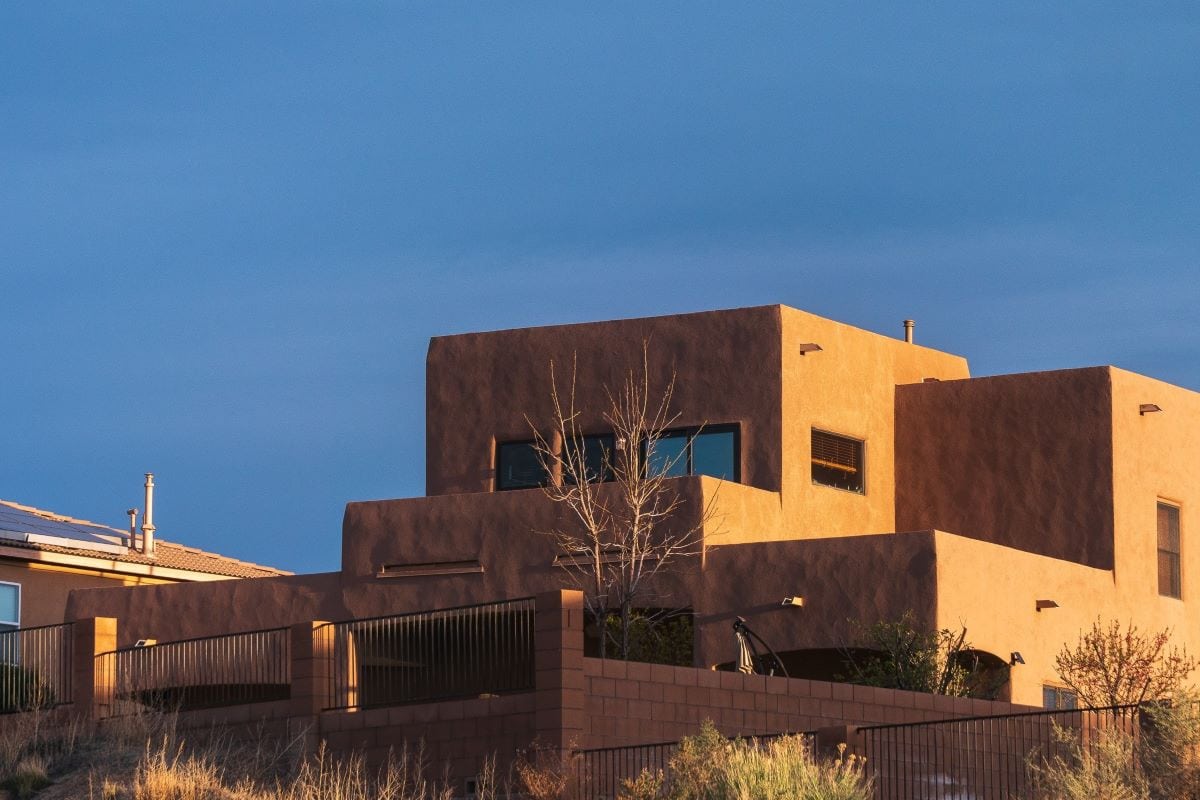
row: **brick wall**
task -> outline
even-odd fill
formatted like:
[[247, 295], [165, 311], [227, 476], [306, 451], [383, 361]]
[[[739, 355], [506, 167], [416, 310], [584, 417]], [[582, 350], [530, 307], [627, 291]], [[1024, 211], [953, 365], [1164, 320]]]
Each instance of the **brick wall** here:
[[527, 747], [535, 737], [535, 694], [525, 693], [495, 697], [391, 707], [359, 711], [325, 712], [319, 716], [320, 735], [331, 751], [338, 753], [361, 752], [370, 764], [382, 763], [390, 751], [398, 756], [407, 747], [411, 753], [422, 747], [423, 759], [430, 769], [430, 777], [439, 778], [446, 773], [460, 789], [463, 780], [478, 775], [485, 759], [494, 755], [499, 776], [504, 776], [518, 749]]
[[800, 679], [771, 678], [737, 673], [586, 658], [584, 664], [585, 687], [583, 748], [597, 748], [670, 741], [696, 733], [703, 719], [711, 719], [724, 735], [737, 735], [813, 730], [833, 726], [883, 724], [1014, 713], [1035, 709], [1012, 704]]

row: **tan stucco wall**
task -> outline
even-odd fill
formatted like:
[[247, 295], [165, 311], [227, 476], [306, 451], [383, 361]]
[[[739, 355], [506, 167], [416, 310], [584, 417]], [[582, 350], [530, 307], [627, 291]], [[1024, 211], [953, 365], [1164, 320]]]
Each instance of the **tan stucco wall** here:
[[[1171, 626], [1193, 653], [1200, 653], [1200, 614], [1196, 613], [1200, 597], [1200, 494], [1200, 394], [1149, 378], [1111, 367], [1113, 393], [1112, 420], [1115, 457], [1113, 476], [1113, 510], [1116, 533], [1116, 584], [1120, 599], [1131, 615], [1160, 627]], [[1182, 600], [1158, 595], [1157, 544], [1157, 503], [1162, 500], [1180, 508]], [[1140, 415], [1137, 408], [1143, 403], [1157, 403], [1163, 411]]]
[[75, 570], [33, 563], [2, 560], [0, 564], [0, 581], [21, 584], [21, 627], [32, 627], [62, 623], [69, 593], [72, 589], [147, 585], [161, 582], [151, 579], [112, 576], [93, 571]]
[[[967, 639], [973, 646], [1007, 660], [1012, 652], [1020, 652], [1026, 664], [1014, 666], [1010, 674], [1012, 702], [1041, 705], [1043, 684], [1058, 684], [1053, 658], [1067, 642], [1074, 643], [1083, 629], [1089, 628], [1098, 615], [1106, 620], [1136, 617], [1136, 608], [1123, 604], [1114, 589], [1112, 572], [943, 532], [934, 533], [937, 569], [936, 591], [937, 627], [954, 630], [967, 627]], [[1060, 607], [1036, 611], [1036, 600], [1054, 600]]]
[[1113, 447], [1110, 418], [1111, 386], [1107, 367], [898, 386], [896, 390], [896, 528], [903, 531], [936, 528], [1102, 568], [1113, 567]]
[[[783, 509], [790, 537], [802, 538], [867, 534], [896, 531], [895, 503], [894, 434], [896, 421], [893, 405], [896, 385], [931, 378], [950, 379], [969, 377], [967, 362], [962, 358], [829, 320], [799, 310], [782, 307], [782, 429], [784, 460]], [[813, 427], [865, 441], [866, 481], [865, 495], [812, 483], [811, 434]], [[822, 351], [800, 355], [801, 343], [819, 343]]]

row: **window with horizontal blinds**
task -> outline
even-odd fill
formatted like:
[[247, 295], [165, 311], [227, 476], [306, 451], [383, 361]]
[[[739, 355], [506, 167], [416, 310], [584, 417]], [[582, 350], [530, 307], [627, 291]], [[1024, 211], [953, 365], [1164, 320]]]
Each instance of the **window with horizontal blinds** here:
[[1158, 578], [1160, 595], [1177, 598], [1181, 598], [1181, 572], [1180, 511], [1178, 507], [1160, 502], [1157, 506], [1157, 526]]
[[864, 494], [865, 485], [864, 443], [859, 440], [819, 430], [813, 428], [811, 446], [812, 478], [814, 483]]

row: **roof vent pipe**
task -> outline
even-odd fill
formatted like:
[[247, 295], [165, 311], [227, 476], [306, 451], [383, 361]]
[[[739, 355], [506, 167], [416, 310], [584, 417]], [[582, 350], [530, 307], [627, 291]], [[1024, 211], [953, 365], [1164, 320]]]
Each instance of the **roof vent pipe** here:
[[137, 520], [140, 510], [136, 508], [131, 508], [125, 512], [130, 518], [130, 525], [129, 529], [130, 533], [129, 546], [131, 550], [137, 551]]
[[153, 557], [155, 548], [154, 533], [156, 529], [153, 523], [153, 502], [154, 478], [153, 473], [145, 473], [145, 512], [142, 527], [142, 553], [148, 557]]
[[909, 344], [913, 344], [913, 331], [915, 324], [914, 320], [910, 319], [903, 320], [904, 332], [904, 341]]

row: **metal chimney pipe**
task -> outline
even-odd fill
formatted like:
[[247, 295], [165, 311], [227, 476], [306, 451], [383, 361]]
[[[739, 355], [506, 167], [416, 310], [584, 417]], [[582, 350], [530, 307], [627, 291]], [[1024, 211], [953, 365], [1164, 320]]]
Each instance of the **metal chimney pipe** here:
[[155, 548], [154, 533], [156, 529], [153, 523], [153, 502], [154, 478], [153, 473], [145, 473], [145, 512], [142, 527], [142, 553], [148, 557], [153, 557]]
[[910, 319], [903, 320], [904, 332], [904, 341], [909, 344], [913, 344], [913, 331], [915, 324], [914, 320]]
[[140, 511], [136, 508], [132, 508], [125, 511], [130, 518], [130, 535], [129, 546], [131, 550], [137, 551], [137, 518]]

